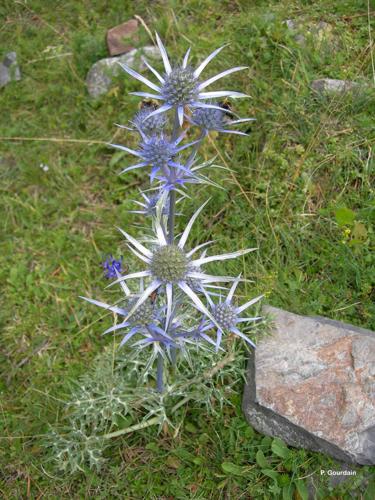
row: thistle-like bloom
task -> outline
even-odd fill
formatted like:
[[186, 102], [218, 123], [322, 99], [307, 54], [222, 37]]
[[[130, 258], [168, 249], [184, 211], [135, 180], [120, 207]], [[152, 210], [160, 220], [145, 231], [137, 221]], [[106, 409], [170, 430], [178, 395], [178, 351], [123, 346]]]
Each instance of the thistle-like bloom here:
[[116, 277], [117, 276], [117, 272], [120, 273], [122, 272], [122, 263], [123, 257], [122, 257], [118, 260], [114, 259], [112, 255], [109, 255], [107, 259], [102, 263], [102, 265], [104, 269], [104, 276], [108, 279], [112, 279]]
[[203, 339], [209, 343], [216, 347], [216, 344], [211, 337], [210, 337], [205, 333], [212, 328], [212, 323], [208, 322], [206, 318], [207, 317], [203, 317], [197, 326], [188, 330], [183, 333], [184, 337], [190, 338], [196, 341], [200, 341]]
[[[158, 309], [153, 301], [148, 297], [136, 310], [129, 319], [129, 312], [137, 301], [139, 297], [144, 291], [143, 280], [141, 280], [139, 294], [133, 295], [124, 281], [120, 283], [122, 289], [125, 295], [125, 306], [121, 307], [105, 303], [97, 300], [84, 297], [80, 297], [90, 303], [115, 313], [125, 318], [122, 322], [107, 329], [103, 335], [113, 332], [117, 332], [126, 329], [127, 331], [122, 340], [119, 346], [120, 348], [135, 335], [139, 333], [147, 336], [149, 331], [160, 319], [163, 311], [161, 307]], [[117, 270], [115, 270], [116, 277], [120, 278], [121, 276]]]
[[194, 166], [194, 158], [190, 161], [188, 160], [186, 164], [175, 164], [175, 168], [171, 168], [167, 171], [159, 172], [154, 177], [160, 181], [160, 189], [168, 192], [172, 190], [176, 190], [183, 194], [178, 188], [184, 188], [186, 184], [207, 184], [220, 189], [224, 189], [223, 187], [211, 180], [200, 172], [201, 170], [210, 166], [213, 168], [221, 168], [225, 169], [225, 167], [220, 167], [217, 165], [212, 165], [212, 161], [206, 162], [200, 165]]
[[133, 150], [125, 146], [116, 144], [109, 144], [111, 146], [137, 156], [142, 161], [139, 163], [131, 166], [124, 169], [120, 174], [133, 170], [144, 167], [149, 165], [152, 166], [151, 177], [151, 181], [153, 181], [158, 171], [161, 170], [168, 171], [170, 167], [181, 167], [173, 161], [176, 155], [183, 150], [196, 143], [196, 141], [179, 147], [179, 143], [183, 140], [185, 133], [182, 134], [175, 140], [170, 139], [163, 134], [155, 135], [148, 137], [141, 132], [142, 138], [139, 150]]
[[166, 116], [163, 114], [157, 114], [150, 117], [151, 113], [157, 110], [157, 106], [152, 105], [148, 105], [142, 107], [136, 114], [131, 123], [135, 126], [137, 130], [148, 136], [154, 135], [154, 134], [163, 130], [166, 125]]
[[133, 95], [150, 98], [162, 101], [163, 103], [158, 109], [149, 114], [149, 118], [163, 112], [173, 109], [177, 110], [178, 118], [181, 127], [184, 120], [184, 107], [187, 106], [191, 108], [218, 108], [214, 105], [201, 102], [206, 100], [224, 97], [247, 97], [246, 94], [232, 91], [216, 91], [206, 92], [205, 88], [220, 79], [232, 73], [245, 69], [247, 67], [235, 67], [222, 72], [200, 83], [199, 78], [202, 72], [207, 65], [225, 46], [220, 47], [213, 52], [194, 70], [188, 63], [190, 48], [187, 52], [181, 65], [176, 65], [172, 67], [164, 45], [156, 33], [156, 39], [163, 61], [165, 70], [165, 74], [162, 76], [151, 66], [145, 61], [145, 63], [159, 81], [158, 85], [141, 75], [125, 64], [120, 63], [122, 67], [126, 72], [146, 85], [158, 94], [154, 94], [147, 92], [132, 92]]
[[[158, 193], [148, 196], [143, 192], [140, 193], [144, 200], [144, 202], [136, 201], [138, 200], [133, 200], [134, 203], [138, 205], [142, 208], [138, 210], [133, 210], [129, 212], [133, 213], [142, 214], [146, 216], [150, 216], [155, 217], [157, 214], [157, 205], [161, 198], [161, 192], [156, 192]], [[168, 205], [163, 206], [163, 215], [168, 215]]]
[[[210, 131], [217, 131], [221, 133], [230, 133], [240, 135], [249, 135], [240, 131], [227, 129], [232, 125], [254, 121], [254, 118], [248, 118], [233, 120], [229, 117], [229, 111], [227, 110], [208, 108], [201, 109], [195, 109], [189, 121], [193, 124], [201, 128], [206, 135]], [[213, 104], [219, 107], [219, 103], [214, 102]]]
[[204, 314], [219, 328], [219, 324], [214, 316], [204, 304], [197, 294], [188, 284], [191, 279], [199, 280], [202, 292], [208, 297], [204, 287], [212, 283], [233, 281], [234, 278], [226, 276], [215, 276], [203, 273], [200, 267], [210, 262], [235, 258], [256, 250], [256, 248], [246, 249], [222, 255], [206, 256], [196, 259], [192, 258], [195, 252], [212, 242], [202, 244], [187, 252], [184, 247], [194, 222], [208, 201], [207, 201], [194, 213], [180, 238], [178, 244], [168, 243], [165, 232], [159, 219], [155, 219], [156, 244], [151, 251], [137, 240], [124, 231], [119, 229], [128, 242], [128, 246], [132, 252], [146, 264], [146, 270], [129, 274], [119, 278], [109, 286], [133, 278], [150, 278], [151, 282], [129, 312], [124, 321], [128, 320], [142, 303], [148, 299], [149, 295], [161, 286], [165, 287], [167, 303], [166, 325], [169, 324], [172, 308], [173, 287], [176, 286], [190, 298], [194, 307]]
[[186, 183], [202, 183], [203, 179], [196, 175], [190, 167], [187, 167], [180, 164], [175, 164], [175, 168], [163, 169], [163, 171], [157, 172], [154, 177], [160, 181], [160, 188], [164, 191], [169, 192], [172, 190], [178, 190], [180, 187], [184, 187]]
[[221, 301], [217, 304], [214, 303], [208, 295], [207, 298], [210, 304], [212, 315], [215, 319], [215, 322], [210, 323], [209, 326], [212, 327], [217, 326], [217, 332], [216, 349], [218, 350], [220, 346], [223, 332], [228, 332], [232, 333], [244, 339], [248, 343], [255, 348], [255, 344], [245, 335], [238, 329], [237, 324], [247, 322], [253, 322], [262, 318], [260, 317], [249, 317], [241, 318], [240, 315], [243, 311], [260, 300], [264, 296], [262, 295], [255, 298], [238, 307], [232, 304], [233, 296], [240, 280], [239, 276], [234, 282], [225, 300]]

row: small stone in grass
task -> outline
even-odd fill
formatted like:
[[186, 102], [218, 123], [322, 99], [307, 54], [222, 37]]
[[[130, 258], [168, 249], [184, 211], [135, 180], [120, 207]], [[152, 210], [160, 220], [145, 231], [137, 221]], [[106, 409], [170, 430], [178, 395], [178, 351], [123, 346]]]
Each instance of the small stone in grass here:
[[106, 37], [107, 45], [110, 56], [114, 56], [127, 53], [134, 49], [134, 47], [131, 42], [133, 41], [137, 41], [138, 21], [134, 19], [132, 19], [108, 30]]
[[17, 63], [17, 57], [16, 52], [8, 52], [5, 56], [2, 62], [0, 62], [0, 88], [3, 87], [12, 81], [17, 81], [21, 79], [21, 74], [20, 69]]

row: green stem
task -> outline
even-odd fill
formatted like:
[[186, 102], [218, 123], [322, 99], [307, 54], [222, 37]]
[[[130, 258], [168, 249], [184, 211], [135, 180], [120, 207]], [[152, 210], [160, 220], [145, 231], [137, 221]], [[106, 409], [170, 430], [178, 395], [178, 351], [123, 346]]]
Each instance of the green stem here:
[[157, 363], [157, 388], [158, 392], [163, 393], [164, 389], [163, 375], [164, 369], [164, 362], [163, 357], [161, 353], [158, 354]]
[[154, 417], [144, 422], [140, 423], [127, 428], [103, 435], [103, 439], [109, 439], [117, 437], [126, 434], [149, 427], [156, 424], [160, 423], [160, 417]]
[[[176, 192], [173, 188], [169, 194], [169, 203], [168, 226], [168, 242], [171, 246], [174, 242], [174, 229], [175, 223], [176, 201]], [[173, 131], [172, 136], [172, 140], [176, 140], [179, 134], [180, 130], [177, 108], [175, 110]], [[173, 372], [175, 371], [176, 361], [177, 355], [176, 348], [172, 346], [170, 352], [171, 352], [172, 368]], [[173, 295], [173, 288], [172, 293]]]
[[[211, 378], [217, 374], [222, 368], [231, 363], [235, 360], [235, 356], [234, 352], [230, 352], [229, 354], [220, 361], [211, 369], [206, 371], [200, 376], [195, 377], [187, 381], [178, 388], [180, 393], [181, 392], [188, 388], [190, 385], [199, 383], [200, 382]], [[175, 386], [171, 386], [167, 394], [171, 392], [175, 389]]]
[[177, 191], [173, 190], [169, 193], [169, 205], [168, 226], [168, 243], [173, 245], [174, 237], [175, 214], [176, 200], [176, 192]]

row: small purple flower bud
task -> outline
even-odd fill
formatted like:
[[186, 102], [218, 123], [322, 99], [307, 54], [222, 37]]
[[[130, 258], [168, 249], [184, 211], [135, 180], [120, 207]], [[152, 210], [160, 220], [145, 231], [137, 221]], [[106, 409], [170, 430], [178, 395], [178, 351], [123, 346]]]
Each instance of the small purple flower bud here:
[[116, 271], [121, 274], [122, 272], [122, 262], [123, 258], [121, 255], [120, 260], [118, 260], [114, 259], [112, 255], [109, 255], [108, 257], [102, 264], [104, 271], [104, 277], [108, 279], [112, 279], [117, 277]]

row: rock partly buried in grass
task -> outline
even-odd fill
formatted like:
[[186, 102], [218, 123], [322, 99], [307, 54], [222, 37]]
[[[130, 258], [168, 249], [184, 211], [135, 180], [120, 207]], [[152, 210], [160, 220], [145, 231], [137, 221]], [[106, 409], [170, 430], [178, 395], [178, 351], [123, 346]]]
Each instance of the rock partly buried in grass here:
[[305, 45], [307, 39], [310, 38], [314, 43], [314, 44], [319, 46], [323, 42], [333, 42], [333, 30], [332, 26], [328, 23], [321, 21], [317, 23], [303, 23], [303, 21], [288, 19], [285, 23], [289, 31], [294, 34], [294, 38], [296, 42], [300, 45]]
[[113, 79], [122, 73], [124, 73], [119, 63], [123, 63], [138, 71], [142, 71], [146, 69], [146, 67], [142, 60], [142, 56], [144, 56], [148, 59], [160, 59], [160, 54], [158, 49], [152, 46], [147, 46], [140, 49], [135, 49], [126, 54], [117, 57], [107, 58], [98, 61], [92, 66], [87, 75], [86, 79], [86, 83], [89, 94], [95, 98], [108, 92], [112, 84]]
[[243, 409], [250, 424], [258, 431], [268, 435], [279, 437], [292, 446], [323, 452], [341, 461], [365, 465], [375, 463], [375, 332], [320, 317], [305, 317], [267, 306], [264, 311], [274, 318], [272, 333], [261, 340], [249, 361], [248, 380], [244, 394]]
[[138, 20], [132, 19], [108, 30], [106, 36], [107, 45], [110, 56], [114, 56], [127, 53], [134, 49], [130, 42], [137, 40]]
[[17, 56], [15, 52], [10, 52], [5, 55], [3, 60], [0, 64], [0, 88], [3, 87], [12, 81], [17, 81], [21, 79], [21, 74], [20, 69], [17, 63]]
[[349, 91], [358, 90], [361, 88], [360, 84], [356, 82], [345, 80], [341, 80], [325, 78], [326, 79], [319, 79], [312, 82], [311, 86], [313, 90], [321, 94], [341, 94]]

